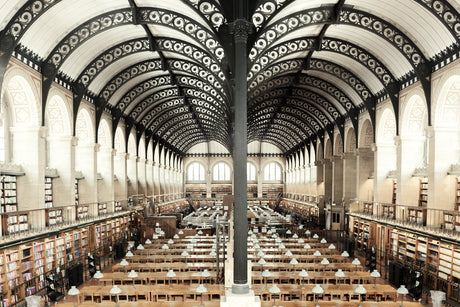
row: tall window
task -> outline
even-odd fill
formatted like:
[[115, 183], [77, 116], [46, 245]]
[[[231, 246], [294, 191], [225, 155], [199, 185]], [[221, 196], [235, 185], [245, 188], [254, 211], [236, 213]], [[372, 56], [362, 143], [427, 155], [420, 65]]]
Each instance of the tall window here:
[[250, 181], [255, 181], [256, 179], [256, 171], [255, 166], [251, 163], [247, 163], [247, 180]]
[[226, 163], [220, 162], [214, 166], [213, 173], [213, 180], [216, 181], [230, 181], [230, 169], [228, 165]]
[[280, 166], [276, 163], [275, 162], [271, 162], [265, 167], [264, 172], [264, 180], [267, 181], [281, 181], [281, 170]]
[[204, 168], [201, 164], [197, 162], [193, 162], [188, 166], [187, 173], [187, 180], [190, 181], [205, 181], [205, 172]]

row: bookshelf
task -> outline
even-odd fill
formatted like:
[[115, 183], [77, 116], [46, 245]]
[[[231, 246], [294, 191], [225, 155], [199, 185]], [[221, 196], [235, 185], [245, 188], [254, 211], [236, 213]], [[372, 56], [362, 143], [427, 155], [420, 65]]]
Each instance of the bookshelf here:
[[46, 209], [45, 219], [46, 225], [47, 226], [54, 226], [63, 223], [63, 212], [61, 208], [57, 208], [55, 209]]
[[460, 176], [458, 176], [457, 179], [455, 193], [455, 205], [454, 207], [456, 211], [460, 211]]
[[360, 220], [356, 219], [354, 220], [353, 221], [353, 235], [355, 239], [355, 243], [356, 247], [362, 249], [366, 249], [370, 247], [369, 243], [371, 232], [370, 223]]
[[79, 186], [78, 179], [75, 179], [74, 185], [75, 195], [75, 206], [78, 206], [79, 204]]
[[45, 208], [53, 208], [53, 191], [52, 182], [54, 180], [50, 177], [45, 177]]
[[2, 224], [3, 234], [5, 235], [9, 235], [23, 231], [25, 231], [29, 229], [28, 220], [28, 214], [26, 213], [18, 213], [14, 214], [12, 213], [10, 214], [4, 214], [2, 217]]
[[17, 201], [16, 180], [16, 176], [8, 176], [4, 175], [0, 177], [1, 182], [0, 186], [1, 192], [1, 200], [0, 198], [1, 206], [1, 213], [16, 212], [18, 211]]
[[420, 180], [420, 185], [419, 202], [419, 206], [421, 207], [425, 207], [427, 206], [428, 194], [428, 178], [426, 177], [422, 177]]
[[122, 211], [123, 207], [122, 209], [122, 205], [121, 201], [115, 201], [114, 204], [114, 212], [117, 212]]
[[107, 204], [105, 203], [98, 203], [98, 216], [104, 215], [107, 214]]
[[364, 207], [364, 213], [371, 214], [373, 214], [373, 203], [369, 202], [365, 202], [363, 203]]
[[395, 204], [383, 204], [382, 207], [383, 213], [382, 211], [383, 216], [387, 218], [394, 219], [395, 217]]
[[319, 211], [317, 206], [309, 205], [292, 201], [284, 200], [283, 199], [280, 203], [280, 207], [282, 207], [291, 212], [293, 212], [298, 215], [302, 217], [307, 218], [312, 216], [317, 217], [319, 216]]
[[396, 204], [397, 187], [397, 179], [393, 179], [392, 194], [392, 204]]
[[425, 208], [409, 208], [408, 211], [408, 218], [410, 222], [425, 226], [426, 224], [427, 213], [427, 209]]
[[87, 218], [88, 216], [89, 206], [87, 205], [77, 205], [76, 208], [76, 216], [77, 220], [81, 220]]

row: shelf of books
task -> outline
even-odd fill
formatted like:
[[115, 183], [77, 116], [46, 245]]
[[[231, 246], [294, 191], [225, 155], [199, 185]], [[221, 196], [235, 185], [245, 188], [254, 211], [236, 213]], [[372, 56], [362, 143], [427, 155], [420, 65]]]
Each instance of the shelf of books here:
[[373, 214], [373, 203], [371, 202], [364, 202], [363, 204], [364, 206], [363, 211], [364, 209], [364, 213], [371, 214]]
[[74, 185], [75, 195], [75, 206], [78, 206], [79, 204], [79, 194], [78, 179], [75, 179]]
[[410, 222], [426, 226], [427, 213], [427, 209], [425, 208], [421, 208], [413, 207], [408, 209], [408, 218]]
[[14, 214], [12, 213], [10, 214], [6, 214], [2, 215], [2, 224], [3, 234], [5, 235], [9, 235], [23, 231], [27, 231], [29, 229], [28, 218], [28, 214], [26, 213], [18, 213]]
[[293, 212], [300, 216], [301, 216], [306, 218], [311, 216], [315, 216], [317, 217], [319, 213], [318, 207], [316, 206], [311, 206], [306, 204], [293, 201], [283, 200], [280, 203], [280, 207], [282, 207], [291, 212]]
[[424, 177], [420, 179], [420, 187], [419, 202], [419, 206], [421, 207], [425, 207], [427, 206], [428, 194], [428, 178], [426, 177]]
[[46, 226], [54, 226], [63, 223], [63, 212], [61, 208], [51, 209], [48, 208], [47, 210], [46, 208], [45, 219]]
[[54, 180], [50, 177], [45, 177], [45, 208], [52, 208], [54, 207], [53, 202], [53, 193], [52, 180]]
[[395, 217], [395, 204], [383, 204], [382, 207], [383, 213], [382, 211], [383, 216], [390, 219], [394, 219]]
[[7, 176], [5, 175], [0, 177], [1, 184], [0, 182], [1, 197], [0, 201], [1, 205], [1, 213], [18, 212], [17, 200], [16, 181], [16, 176]]
[[114, 212], [118, 212], [123, 210], [122, 206], [122, 202], [120, 201], [115, 201], [114, 204]]
[[87, 205], [79, 205], [77, 206], [76, 207], [76, 216], [77, 220], [81, 220], [87, 218], [89, 215], [89, 206]]
[[98, 203], [98, 216], [101, 216], [107, 214], [108, 210], [107, 212], [107, 203]]

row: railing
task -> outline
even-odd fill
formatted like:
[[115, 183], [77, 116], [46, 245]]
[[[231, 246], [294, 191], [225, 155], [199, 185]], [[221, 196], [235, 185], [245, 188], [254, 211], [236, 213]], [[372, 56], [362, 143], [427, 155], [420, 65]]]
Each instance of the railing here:
[[297, 200], [307, 202], [319, 202], [320, 199], [323, 198], [324, 195], [312, 195], [308, 194], [296, 193], [284, 192], [283, 194], [283, 198], [285, 198], [293, 200]]

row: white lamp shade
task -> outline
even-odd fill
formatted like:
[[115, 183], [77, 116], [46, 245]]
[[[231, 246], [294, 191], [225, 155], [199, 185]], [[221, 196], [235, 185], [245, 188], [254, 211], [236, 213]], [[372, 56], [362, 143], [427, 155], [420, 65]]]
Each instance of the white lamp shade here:
[[285, 247], [285, 245], [281, 243], [279, 246], [279, 249], [284, 249]]
[[181, 229], [178, 233], [179, 235], [183, 235], [184, 233]]
[[193, 244], [187, 244], [187, 249], [193, 249]]
[[367, 292], [365, 288], [364, 289], [363, 285], [359, 284], [361, 285], [357, 285], [359, 286], [355, 288], [355, 293], [360, 294], [366, 294]]
[[281, 291], [277, 285], [273, 285], [269, 290], [270, 293], [273, 294], [279, 294]]
[[113, 287], [111, 288], [109, 293], [112, 294], [116, 295], [117, 294], [121, 294], [122, 292], [122, 291], [117, 285], [113, 285]]
[[320, 294], [324, 293], [324, 289], [319, 285], [318, 284], [312, 289], [312, 293], [316, 294]]
[[344, 278], [345, 276], [345, 274], [342, 269], [338, 269], [335, 273], [335, 277], [340, 278]]
[[137, 278], [138, 276], [137, 272], [135, 270], [131, 270], [128, 274], [128, 278]]
[[181, 256], [186, 257], [190, 256], [189, 255], [189, 254], [186, 250], [182, 252]]
[[307, 243], [306, 243], [303, 248], [306, 249], [311, 249], [311, 246]]
[[171, 239], [169, 239], [167, 243], [171, 245], [172, 244], [174, 244], [174, 241]]
[[342, 252], [341, 256], [344, 257], [349, 257], [350, 256], [348, 252], [346, 250]]
[[98, 279], [100, 279], [104, 277], [104, 276], [98, 269], [95, 274], [94, 273], [93, 278]]
[[267, 262], [263, 259], [265, 258], [261, 258], [258, 262], [259, 265], [265, 265], [266, 263]]
[[210, 277], [211, 275], [211, 273], [206, 269], [201, 273], [201, 277], [206, 278]]
[[251, 231], [250, 229], [248, 232], [248, 235], [252, 235], [253, 233], [252, 229]]
[[336, 249], [335, 245], [334, 244], [330, 244], [328, 248], [332, 250]]
[[311, 233], [310, 230], [306, 230], [305, 233], [305, 235], [310, 236]]
[[405, 285], [401, 285], [397, 290], [397, 293], [403, 295], [407, 295], [409, 293], [407, 287], [406, 289]]
[[124, 266], [128, 266], [129, 264], [127, 260], [126, 259], [122, 259], [119, 265]]
[[166, 275], [167, 278], [172, 278], [176, 277], [176, 274], [173, 270], [169, 270]]
[[148, 245], [152, 243], [150, 239], [148, 239], [145, 241], [145, 245], [146, 244]]
[[327, 240], [324, 238], [322, 238], [320, 242], [320, 243], [325, 244], [327, 243]]
[[263, 257], [265, 255], [263, 251], [259, 251], [257, 254], [258, 257]]
[[254, 247], [254, 249], [260, 249], [260, 248], [259, 244], [255, 244]]
[[158, 239], [158, 235], [154, 234], [152, 237], [153, 240], [157, 240]]
[[266, 269], [266, 270], [263, 271], [262, 276], [262, 277], [266, 278], [271, 277], [271, 275], [270, 271]]
[[287, 229], [286, 234], [290, 235], [292, 233], [289, 229], [288, 231]]
[[299, 272], [299, 277], [306, 278], [310, 275], [308, 273], [305, 269], [301, 269], [303, 270]]
[[355, 258], [352, 262], [353, 265], [361, 265], [361, 263], [358, 258]]
[[314, 254], [312, 255], [317, 256], [321, 256], [321, 252], [317, 250], [316, 250]]
[[141, 244], [140, 243], [137, 247], [137, 249], [142, 250], [144, 249], [143, 245]]
[[285, 256], [290, 257], [293, 255], [291, 251], [289, 249], [285, 254]]
[[166, 244], [165, 243], [162, 247], [162, 249], [166, 250], [169, 249], [169, 246]]
[[314, 234], [313, 237], [314, 239], [318, 239], [320, 237], [316, 234]]
[[328, 259], [327, 258], [323, 258], [321, 262], [322, 265], [329, 265], [330, 263]]
[[209, 254], [210, 257], [216, 257], [217, 254], [216, 253], [213, 249]]
[[172, 237], [175, 239], [179, 239], [179, 235], [177, 234], [176, 234]]
[[203, 234], [204, 233], [200, 230], [196, 233], [199, 235]]
[[202, 284], [201, 284], [197, 287], [196, 292], [199, 293], [205, 293], [207, 292], [207, 288]]
[[298, 263], [298, 261], [294, 258], [292, 258], [290, 262], [291, 265], [297, 265]]
[[298, 237], [297, 233], [296, 235], [295, 233], [292, 237], [292, 238], [297, 239]]
[[80, 293], [79, 289], [77, 288], [75, 287], [77, 286], [71, 286], [71, 287], [68, 292], [68, 295], [75, 296], [75, 295], [79, 295]]
[[162, 236], [166, 235], [165, 234], [165, 233], [162, 229], [160, 232], [161, 237]]
[[128, 257], [132, 257], [135, 255], [129, 250], [126, 254], [125, 256]]
[[298, 243], [301, 244], [305, 243], [304, 242], [304, 241], [301, 237], [299, 240], [298, 238]]
[[374, 269], [371, 273], [370, 276], [376, 278], [382, 277], [381, 276], [381, 275], [378, 271]]

